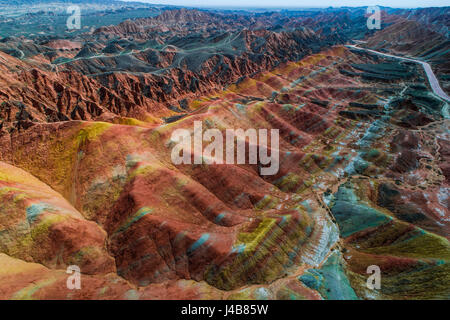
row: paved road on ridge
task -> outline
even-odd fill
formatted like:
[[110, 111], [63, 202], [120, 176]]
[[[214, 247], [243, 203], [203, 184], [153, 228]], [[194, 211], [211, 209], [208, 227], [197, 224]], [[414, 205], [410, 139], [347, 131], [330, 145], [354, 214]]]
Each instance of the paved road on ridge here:
[[358, 47], [355, 45], [346, 45], [347, 47], [360, 50], [363, 50], [384, 56], [418, 63], [422, 65], [425, 71], [432, 89], [435, 94], [450, 103], [450, 97], [444, 92], [439, 83], [437, 78], [433, 72], [430, 65], [426, 62], [419, 60], [398, 56], [393, 55], [384, 53], [369, 49]]

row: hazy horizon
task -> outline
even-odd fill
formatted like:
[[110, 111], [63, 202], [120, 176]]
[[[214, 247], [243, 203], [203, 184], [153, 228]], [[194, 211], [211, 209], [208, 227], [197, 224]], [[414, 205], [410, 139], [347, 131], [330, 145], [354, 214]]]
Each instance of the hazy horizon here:
[[121, 0], [124, 1], [134, 1], [156, 4], [202, 7], [216, 7], [253, 8], [298, 8], [307, 7], [311, 8], [330, 7], [341, 7], [348, 6], [352, 7], [367, 6], [373, 6], [377, 5], [395, 8], [410, 8], [433, 7], [444, 7], [449, 6], [448, 0], [430, 0], [425, 3], [421, 1], [395, 0], [379, 0], [373, 1], [351, 0], [334, 1], [328, 0], [316, 0], [312, 1], [298, 0], [223, 0]]

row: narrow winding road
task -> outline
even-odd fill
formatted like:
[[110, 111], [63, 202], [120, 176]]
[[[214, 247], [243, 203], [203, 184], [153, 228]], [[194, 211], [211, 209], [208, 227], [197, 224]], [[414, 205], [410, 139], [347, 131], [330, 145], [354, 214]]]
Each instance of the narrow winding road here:
[[437, 78], [433, 72], [430, 65], [426, 62], [419, 60], [398, 56], [393, 55], [384, 53], [369, 49], [359, 47], [356, 45], [345, 45], [347, 47], [359, 50], [364, 50], [376, 54], [392, 58], [418, 63], [422, 65], [426, 73], [429, 82], [432, 89], [434, 93], [445, 101], [450, 103], [450, 97], [445, 93], [441, 87]]

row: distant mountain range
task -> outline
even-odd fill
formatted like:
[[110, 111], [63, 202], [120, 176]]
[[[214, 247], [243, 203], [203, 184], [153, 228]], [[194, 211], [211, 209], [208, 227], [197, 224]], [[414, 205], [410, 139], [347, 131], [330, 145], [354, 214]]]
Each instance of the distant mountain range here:
[[[436, 85], [450, 92], [449, 7], [411, 10], [382, 8], [380, 30], [368, 30], [366, 7], [268, 11], [193, 9], [115, 1], [1, 1], [0, 11], [0, 299], [316, 299], [450, 299], [450, 172], [449, 103], [443, 94], [435, 94]], [[80, 3], [82, 12], [80, 29], [67, 30], [67, 4]], [[200, 138], [209, 151], [180, 147], [180, 132]], [[81, 272], [82, 290], [68, 290], [66, 269], [76, 268]], [[236, 129], [239, 148], [220, 148], [228, 129]], [[379, 268], [382, 282], [379, 290], [368, 287], [369, 271]], [[273, 175], [264, 175], [266, 153], [279, 168]], [[431, 72], [416, 61], [406, 60], [404, 55], [430, 62]], [[265, 145], [263, 134], [269, 131], [279, 138]], [[255, 158], [246, 155], [247, 150], [259, 150]], [[219, 162], [225, 152], [233, 161]], [[172, 159], [183, 156], [183, 164]]]

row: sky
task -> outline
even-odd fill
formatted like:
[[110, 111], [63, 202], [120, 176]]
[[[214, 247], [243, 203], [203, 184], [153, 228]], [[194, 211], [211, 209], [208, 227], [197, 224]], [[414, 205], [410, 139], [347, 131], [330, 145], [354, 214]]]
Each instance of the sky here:
[[160, 4], [167, 4], [189, 6], [200, 6], [204, 7], [219, 6], [246, 7], [327, 7], [331, 6], [335, 7], [344, 6], [370, 6], [377, 5], [398, 8], [405, 8], [443, 6], [450, 6], [450, 0], [371, 0], [367, 1], [363, 0], [138, 0], [136, 1]]

